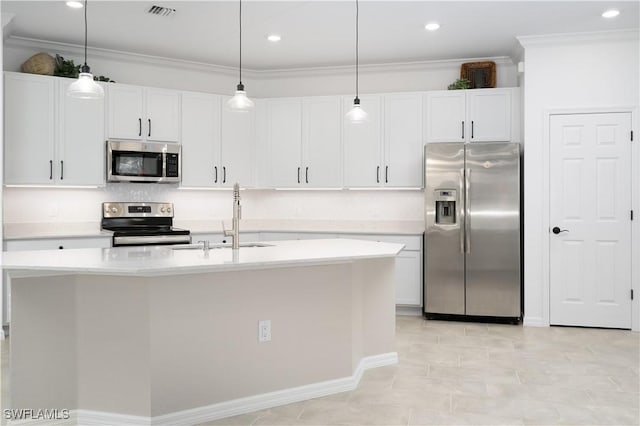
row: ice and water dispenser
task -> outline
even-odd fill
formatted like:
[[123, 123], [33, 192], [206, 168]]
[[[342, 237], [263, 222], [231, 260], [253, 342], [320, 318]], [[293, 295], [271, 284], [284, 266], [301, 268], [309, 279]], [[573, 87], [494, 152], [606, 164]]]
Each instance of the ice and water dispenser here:
[[451, 225], [456, 224], [456, 205], [457, 199], [456, 194], [456, 190], [450, 189], [436, 189], [434, 192], [434, 197], [436, 206], [436, 219], [434, 223], [444, 225]]

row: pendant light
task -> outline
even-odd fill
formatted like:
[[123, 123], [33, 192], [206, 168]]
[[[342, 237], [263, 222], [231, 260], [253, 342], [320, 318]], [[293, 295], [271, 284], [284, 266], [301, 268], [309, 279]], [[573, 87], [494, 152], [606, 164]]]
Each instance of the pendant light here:
[[356, 0], [356, 95], [354, 99], [353, 106], [350, 111], [346, 115], [347, 119], [349, 119], [351, 123], [356, 124], [365, 122], [368, 118], [368, 114], [362, 108], [360, 104], [359, 93], [359, 9], [358, 0]]
[[247, 97], [243, 82], [242, 81], [242, 0], [239, 0], [239, 66], [239, 83], [237, 86], [235, 94], [232, 98], [227, 101], [227, 105], [230, 110], [236, 112], [246, 112], [254, 107], [254, 102]]
[[99, 84], [94, 81], [93, 76], [90, 71], [90, 68], [87, 64], [87, 0], [84, 0], [84, 20], [85, 30], [84, 53], [84, 63], [81, 68], [81, 71], [77, 80], [70, 85], [67, 90], [67, 95], [74, 98], [85, 99], [98, 99], [104, 97], [104, 90]]

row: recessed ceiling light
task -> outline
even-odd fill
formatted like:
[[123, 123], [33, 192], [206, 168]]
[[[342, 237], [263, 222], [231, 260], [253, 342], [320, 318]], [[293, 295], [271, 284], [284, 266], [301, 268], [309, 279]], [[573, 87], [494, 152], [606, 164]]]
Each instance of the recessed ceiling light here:
[[434, 31], [440, 28], [440, 26], [438, 23], [434, 22], [433, 22], [425, 25], [425, 29], [430, 31]]
[[281, 36], [276, 34], [271, 34], [273, 35], [268, 35], [267, 38], [270, 42], [277, 42], [281, 40]]
[[615, 9], [611, 9], [609, 10], [608, 10], [603, 13], [602, 12], [602, 17], [607, 18], [613, 18], [619, 15], [621, 13], [617, 10]]
[[75, 8], [83, 8], [83, 3], [79, 1], [67, 1], [66, 4], [68, 7]]

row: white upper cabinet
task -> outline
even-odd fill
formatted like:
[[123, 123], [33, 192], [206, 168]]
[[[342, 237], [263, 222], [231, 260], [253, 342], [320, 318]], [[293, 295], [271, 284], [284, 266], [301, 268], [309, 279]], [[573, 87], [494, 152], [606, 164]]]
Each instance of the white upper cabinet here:
[[342, 168], [341, 155], [342, 143], [341, 139], [342, 131], [341, 126], [342, 120], [341, 97], [313, 97], [303, 99], [302, 149], [301, 180], [305, 186], [319, 188], [338, 188], [342, 186]]
[[93, 100], [74, 99], [66, 96], [66, 87], [75, 80], [16, 73], [5, 73], [4, 111], [5, 117], [5, 184], [58, 185], [104, 185], [105, 140], [104, 121], [105, 99]]
[[423, 170], [422, 159], [423, 154], [422, 131], [422, 96], [417, 94], [398, 94], [394, 95], [385, 95], [384, 100], [385, 157], [384, 166], [384, 186], [389, 187], [421, 187]]
[[180, 103], [180, 97], [178, 92], [167, 90], [119, 84], [109, 85], [109, 137], [113, 139], [128, 139], [169, 142], [179, 142]]
[[425, 96], [425, 124], [424, 131], [426, 142], [465, 142], [488, 141], [518, 141], [517, 89], [511, 88], [501, 88], [497, 89], [480, 89], [428, 92]]
[[90, 100], [72, 98], [66, 95], [67, 88], [75, 80], [67, 79], [60, 79], [58, 86], [58, 103], [60, 113], [58, 119], [58, 147], [56, 167], [58, 166], [56, 177], [58, 184], [75, 185], [103, 185], [105, 181], [105, 142], [106, 138], [105, 121], [105, 99]]
[[[363, 123], [353, 124], [344, 118], [344, 174], [346, 187], [422, 187], [422, 98], [420, 94], [412, 93], [368, 96], [361, 97], [362, 108], [368, 113], [368, 120]], [[344, 98], [344, 108], [351, 108], [352, 98]]]
[[181, 185], [187, 187], [210, 187], [217, 186], [222, 180], [222, 171], [219, 165], [221, 132], [220, 117], [220, 96], [196, 93], [182, 93], [182, 129], [181, 133], [182, 149], [182, 174]]
[[274, 187], [299, 187], [304, 181], [302, 161], [302, 99], [271, 99], [267, 101], [267, 128], [269, 152], [270, 176], [270, 184]]
[[[343, 130], [344, 186], [353, 188], [362, 187], [374, 187], [381, 186], [384, 172], [382, 163], [382, 124], [381, 119], [382, 97], [378, 95], [360, 95], [361, 108], [368, 113], [368, 120], [361, 123], [353, 124], [347, 119], [343, 117]], [[343, 103], [344, 111], [348, 111], [352, 106], [354, 97], [343, 97]]]
[[218, 183], [224, 187], [231, 187], [237, 182], [242, 187], [255, 187], [255, 175], [256, 127], [256, 115], [255, 110], [240, 112], [231, 111], [226, 106], [226, 102], [231, 97], [223, 97], [221, 111], [221, 136], [220, 159], [218, 166]]
[[231, 187], [237, 182], [243, 187], [250, 187], [254, 186], [253, 171], [255, 144], [255, 115], [253, 111], [245, 112], [231, 112], [224, 107], [228, 97], [198, 93], [182, 93], [181, 133], [183, 173], [182, 174], [182, 187]]

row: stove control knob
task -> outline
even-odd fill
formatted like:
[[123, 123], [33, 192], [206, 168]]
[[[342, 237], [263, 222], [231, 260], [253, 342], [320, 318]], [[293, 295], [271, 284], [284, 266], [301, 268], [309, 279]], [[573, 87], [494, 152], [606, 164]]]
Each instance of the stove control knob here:
[[118, 209], [115, 207], [111, 207], [111, 213], [115, 214], [116, 213], [118, 212]]
[[161, 207], [160, 209], [161, 213], [165, 213], [166, 209], [165, 207]]
[[171, 213], [172, 211], [171, 207], [167, 207], [166, 211], [167, 213]]

